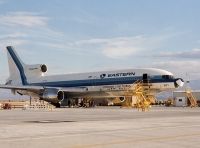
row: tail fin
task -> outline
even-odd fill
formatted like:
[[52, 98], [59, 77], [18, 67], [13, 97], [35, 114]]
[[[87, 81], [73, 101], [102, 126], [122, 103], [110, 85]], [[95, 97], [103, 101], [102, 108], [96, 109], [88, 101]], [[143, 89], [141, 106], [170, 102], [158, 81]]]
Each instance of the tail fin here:
[[12, 46], [7, 46], [6, 49], [7, 47], [8, 62], [9, 66], [9, 70], [10, 74], [9, 81], [13, 81], [18, 84], [27, 85], [28, 83], [27, 84], [27, 79], [25, 73], [25, 65], [19, 57], [18, 54], [17, 54]]
[[38, 64], [30, 65], [24, 64], [22, 60], [21, 60], [16, 52], [12, 46], [7, 46], [7, 50], [8, 60], [10, 76], [7, 81], [6, 83], [8, 84], [17, 85], [27, 85], [29, 80], [30, 83], [31, 81], [36, 79], [42, 76], [47, 70], [47, 66], [44, 64]]

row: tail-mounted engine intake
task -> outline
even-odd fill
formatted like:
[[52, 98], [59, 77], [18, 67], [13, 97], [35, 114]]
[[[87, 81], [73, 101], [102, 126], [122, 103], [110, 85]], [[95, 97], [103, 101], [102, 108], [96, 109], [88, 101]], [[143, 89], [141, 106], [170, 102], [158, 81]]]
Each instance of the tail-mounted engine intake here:
[[47, 72], [47, 66], [44, 64], [38, 64], [34, 65], [26, 65], [26, 70], [30, 71], [31, 73], [31, 71], [34, 72], [43, 72], [43, 73]]
[[47, 72], [47, 66], [44, 64], [36, 64], [34, 65], [26, 65], [25, 68], [25, 72], [27, 77], [37, 77], [42, 76], [42, 74]]
[[41, 64], [43, 65], [40, 65], [41, 72], [45, 73], [46, 71], [47, 73], [47, 66], [45, 64]]

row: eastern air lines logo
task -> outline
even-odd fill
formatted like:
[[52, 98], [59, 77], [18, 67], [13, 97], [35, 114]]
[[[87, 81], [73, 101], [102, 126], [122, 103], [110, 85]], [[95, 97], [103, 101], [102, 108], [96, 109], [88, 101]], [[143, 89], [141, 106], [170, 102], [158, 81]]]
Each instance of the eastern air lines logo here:
[[106, 77], [106, 74], [101, 74], [100, 77], [102, 79]]
[[102, 79], [106, 77], [110, 78], [115, 77], [120, 77], [133, 76], [135, 75], [135, 72], [128, 72], [126, 73], [121, 73], [107, 74], [101, 74], [100, 77]]

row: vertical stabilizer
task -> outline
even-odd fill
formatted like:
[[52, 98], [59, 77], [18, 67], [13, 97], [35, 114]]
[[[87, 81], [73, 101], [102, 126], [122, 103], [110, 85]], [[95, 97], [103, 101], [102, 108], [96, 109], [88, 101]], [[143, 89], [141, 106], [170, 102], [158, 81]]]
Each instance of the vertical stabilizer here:
[[18, 85], [20, 85], [18, 84], [25, 85], [27, 84], [27, 79], [25, 74], [25, 70], [24, 69], [25, 65], [19, 57], [18, 55], [12, 46], [7, 46], [6, 49], [7, 47], [8, 62], [9, 66], [9, 70], [10, 74], [9, 81], [12, 81], [12, 85], [13, 83]]

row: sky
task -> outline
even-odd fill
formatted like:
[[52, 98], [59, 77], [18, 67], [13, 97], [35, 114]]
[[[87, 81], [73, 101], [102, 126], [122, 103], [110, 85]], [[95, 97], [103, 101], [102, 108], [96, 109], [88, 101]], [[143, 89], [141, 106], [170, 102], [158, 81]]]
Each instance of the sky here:
[[9, 45], [14, 46], [18, 53], [25, 63], [30, 64], [46, 64], [48, 67], [48, 75], [62, 73], [84, 72], [106, 70], [133, 68], [142, 68], [151, 67], [165, 69], [175, 74], [175, 76], [193, 80], [200, 79], [200, 16], [200, 0], [169, 0], [165, 1], [159, 0], [153, 0], [149, 1], [145, 0], [51, 0], [0, 0], [0, 83], [5, 83], [6, 78], [9, 76], [7, 61], [7, 57], [5, 47]]

